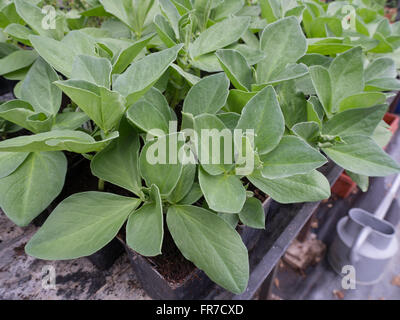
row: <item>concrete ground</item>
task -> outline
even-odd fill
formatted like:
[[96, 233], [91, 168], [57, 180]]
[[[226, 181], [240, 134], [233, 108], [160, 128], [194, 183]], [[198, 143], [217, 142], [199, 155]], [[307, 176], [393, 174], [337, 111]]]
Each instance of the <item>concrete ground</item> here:
[[[27, 256], [24, 251], [24, 247], [35, 232], [37, 228], [33, 226], [22, 228], [16, 226], [0, 211], [0, 299], [4, 300], [15, 299], [48, 299], [52, 300], [71, 299], [87, 299], [91, 300], [106, 299], [110, 300], [114, 299], [135, 300], [149, 299], [141, 288], [132, 270], [126, 255], [122, 255], [108, 271], [99, 271], [85, 258], [68, 261], [44, 261]], [[49, 270], [54, 270], [56, 276], [55, 287], [42, 285], [43, 279], [47, 279]]]

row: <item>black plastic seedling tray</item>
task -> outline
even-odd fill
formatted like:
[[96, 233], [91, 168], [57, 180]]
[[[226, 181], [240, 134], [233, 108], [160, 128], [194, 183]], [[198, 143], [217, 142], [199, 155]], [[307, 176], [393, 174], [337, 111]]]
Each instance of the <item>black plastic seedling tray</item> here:
[[[266, 228], [262, 233], [257, 244], [249, 254], [250, 262], [250, 276], [248, 286], [245, 292], [239, 295], [234, 295], [226, 291], [215, 285], [214, 287], [206, 298], [207, 300], [220, 299], [249, 300], [253, 298], [257, 291], [264, 283], [288, 248], [291, 243], [297, 236], [318, 207], [321, 202], [315, 202], [285, 205], [272, 201], [267, 214]], [[320, 169], [321, 172], [327, 177], [332, 186], [334, 183], [343, 171], [343, 169], [330, 162]]]
[[[246, 300], [251, 299], [262, 285], [281, 258], [290, 244], [300, 232], [320, 203], [320, 202], [294, 204], [290, 205], [283, 205], [269, 199], [264, 204], [264, 211], [266, 215], [266, 230], [259, 230], [243, 227], [239, 232], [249, 251], [250, 267], [250, 276], [248, 288], [242, 295], [233, 295], [215, 284], [200, 270], [196, 268], [186, 277], [178, 283], [173, 283], [164, 278], [157, 270], [150, 260], [138, 254], [127, 246], [126, 250], [134, 271], [147, 294], [153, 299], [174, 300], [203, 299], [207, 300], [220, 299], [233, 299]], [[325, 165], [320, 171], [325, 174], [332, 185], [344, 170], [332, 163]]]
[[[131, 249], [125, 244], [126, 251], [132, 266], [132, 268], [145, 291], [152, 299], [171, 300], [183, 300], [204, 299], [207, 295], [213, 286], [213, 282], [208, 278], [204, 272], [196, 268], [183, 279], [178, 282], [171, 281], [165, 278], [157, 269], [148, 258], [142, 256]], [[241, 236], [244, 243], [250, 252], [256, 246], [263, 231], [259, 229], [250, 228], [240, 224], [238, 231]], [[268, 213], [268, 208], [272, 200], [268, 199], [263, 203], [264, 211]]]

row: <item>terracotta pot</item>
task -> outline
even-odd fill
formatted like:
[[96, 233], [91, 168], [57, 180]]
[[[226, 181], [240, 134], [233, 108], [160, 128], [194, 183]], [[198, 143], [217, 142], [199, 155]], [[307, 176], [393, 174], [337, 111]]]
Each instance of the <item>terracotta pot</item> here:
[[397, 13], [397, 8], [395, 8], [385, 7], [385, 17], [390, 21], [388, 22], [393, 23], [395, 20]]
[[342, 198], [347, 198], [357, 187], [357, 185], [346, 173], [342, 173], [338, 180], [336, 182], [331, 189], [333, 193]]
[[397, 130], [398, 130], [399, 126], [400, 118], [398, 115], [391, 113], [387, 112], [389, 113], [386, 113], [383, 120], [389, 125], [390, 125], [390, 130], [394, 135]]

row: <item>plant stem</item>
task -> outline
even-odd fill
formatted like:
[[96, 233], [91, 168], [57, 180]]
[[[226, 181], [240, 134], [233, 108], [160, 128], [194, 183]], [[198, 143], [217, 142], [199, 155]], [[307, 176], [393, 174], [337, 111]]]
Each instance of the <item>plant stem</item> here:
[[104, 184], [105, 184], [104, 180], [103, 180], [99, 178], [98, 183], [98, 190], [100, 191], [104, 191]]

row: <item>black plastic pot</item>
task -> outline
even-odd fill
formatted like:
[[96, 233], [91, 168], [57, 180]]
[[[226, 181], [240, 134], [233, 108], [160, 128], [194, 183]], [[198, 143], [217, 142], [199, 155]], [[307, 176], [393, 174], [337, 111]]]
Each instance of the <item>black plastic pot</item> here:
[[124, 247], [118, 239], [114, 238], [113, 240], [100, 250], [90, 256], [86, 257], [92, 264], [100, 270], [106, 270], [110, 268], [114, 263], [124, 252]]
[[[163, 276], [149, 259], [137, 253], [126, 245], [123, 240], [119, 238], [124, 245], [133, 269], [137, 277], [143, 288], [150, 297], [154, 299], [167, 300], [193, 300], [202, 299], [206, 297], [213, 283], [204, 272], [194, 267], [192, 272], [183, 279], [178, 282], [170, 281]], [[238, 231], [249, 252], [255, 247], [264, 230], [255, 229], [240, 225]], [[266, 216], [267, 214], [271, 200], [267, 199], [263, 205]]]
[[16, 81], [14, 81], [8, 80], [2, 77], [0, 77], [0, 96], [13, 91], [13, 89], [16, 83]]

